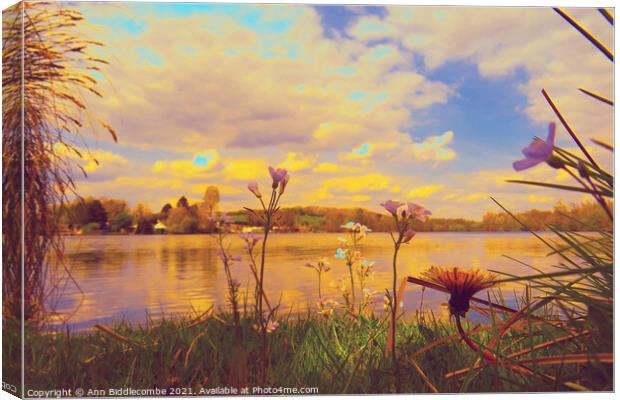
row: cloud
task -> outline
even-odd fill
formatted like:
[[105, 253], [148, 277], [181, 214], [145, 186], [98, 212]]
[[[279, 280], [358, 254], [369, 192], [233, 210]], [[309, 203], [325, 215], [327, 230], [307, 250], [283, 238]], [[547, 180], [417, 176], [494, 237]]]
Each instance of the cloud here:
[[266, 161], [258, 159], [236, 159], [232, 160], [227, 160], [224, 164], [223, 172], [225, 181], [236, 180], [243, 180], [248, 181], [257, 179], [265, 176], [268, 170], [268, 164]]
[[353, 27], [349, 31], [350, 35], [360, 40], [367, 41], [379, 39], [383, 38], [387, 36], [391, 36], [395, 34], [394, 27], [393, 25], [384, 22], [374, 17], [370, 17], [366, 16], [358, 19]]
[[[386, 7], [383, 16], [358, 14], [351, 21], [346, 35], [325, 35], [320, 17], [314, 8], [297, 5], [209, 7], [210, 11], [190, 13], [156, 12], [159, 6], [132, 5], [120, 6], [78, 4], [92, 24], [84, 28], [85, 33], [108, 44], [99, 55], [113, 62], [104, 72], [104, 99], [86, 97], [97, 114], [117, 129], [123, 156], [108, 151], [97, 155], [102, 167], [91, 161], [82, 161], [92, 181], [79, 182], [79, 193], [125, 197], [131, 201], [148, 199], [154, 206], [183, 194], [199, 200], [207, 183], [221, 187], [223, 209], [237, 209], [253, 199], [245, 187], [248, 181], [257, 180], [261, 185], [269, 185], [268, 165], [280, 165], [292, 172], [284, 204], [353, 205], [379, 210], [378, 202], [396, 193], [434, 200], [428, 204], [436, 216], [478, 216], [497, 207], [488, 198], [491, 194], [516, 211], [533, 205], [529, 196], [550, 205], [557, 198], [573, 199], [570, 194], [506, 183], [507, 179], [567, 181], [573, 179], [544, 165], [519, 173], [510, 170], [510, 159], [504, 162], [505, 168], [489, 167], [496, 154], [487, 157], [482, 136], [477, 143], [463, 143], [467, 126], [437, 124], [429, 131], [429, 123], [441, 119], [434, 107], [460, 97], [461, 84], [442, 83], [438, 68], [456, 61], [475, 65], [484, 80], [519, 76], [522, 107], [507, 115], [507, 120], [520, 113], [542, 126], [555, 118], [539, 93], [545, 86], [589, 148], [610, 167], [614, 156], [590, 145], [589, 136], [611, 141], [612, 114], [609, 108], [575, 91], [580, 85], [610, 97], [613, 75], [612, 65], [550, 10], [537, 8]], [[612, 46], [612, 31], [594, 10], [570, 10], [585, 25]], [[479, 163], [464, 153], [473, 145], [481, 150]], [[558, 142], [566, 146], [570, 138], [558, 124]]]
[[191, 159], [183, 160], [159, 160], [154, 163], [151, 168], [151, 172], [160, 176], [165, 175], [183, 179], [203, 179], [212, 175], [212, 171], [217, 167], [220, 161], [220, 154], [215, 150], [208, 150], [201, 153], [196, 153]]
[[425, 198], [429, 197], [434, 194], [445, 189], [445, 186], [441, 185], [427, 185], [421, 186], [415, 188], [408, 192], [407, 197], [412, 198]]
[[557, 200], [552, 197], [548, 196], [540, 196], [532, 194], [528, 196], [528, 201], [535, 204], [538, 203], [551, 203]]
[[[192, 152], [208, 143], [211, 148], [260, 149], [272, 153], [276, 150], [300, 152], [350, 149], [351, 144], [369, 141], [388, 132], [394, 138], [412, 123], [411, 108], [429, 107], [446, 101], [453, 92], [449, 85], [429, 79], [418, 72], [410, 54], [391, 44], [366, 46], [357, 41], [324, 37], [319, 16], [314, 8], [298, 5], [257, 6], [245, 5], [225, 13], [203, 13], [182, 16], [171, 13], [154, 13], [138, 5], [128, 7], [135, 23], [144, 28], [132, 35], [120, 35], [114, 25], [88, 26], [85, 32], [105, 41], [108, 45], [100, 56], [114, 60], [104, 74], [114, 86], [124, 90], [114, 90], [104, 82], [105, 98], [89, 100], [102, 116], [118, 130], [120, 143], [147, 149], [162, 148], [183, 152]], [[110, 20], [123, 15], [109, 5], [80, 5], [88, 16], [106, 14]], [[243, 16], [250, 12], [259, 23], [251, 24]], [[156, 56], [158, 63], [146, 62], [147, 61]]]
[[[130, 161], [118, 154], [111, 152], [98, 149], [91, 149], [74, 146], [72, 150], [60, 142], [54, 145], [54, 152], [58, 155], [69, 159], [83, 170], [76, 172], [76, 179], [81, 181], [85, 179], [93, 181], [100, 181], [110, 179], [124, 172]], [[86, 178], [83, 173], [86, 173]]]
[[393, 181], [393, 178], [377, 173], [372, 173], [372, 174], [353, 176], [348, 176], [333, 178], [323, 179], [322, 186], [337, 192], [351, 193], [366, 192], [373, 192], [386, 190]]
[[476, 202], [484, 199], [488, 199], [490, 195], [483, 193], [474, 193], [458, 199], [457, 202], [459, 203]]
[[299, 171], [304, 171], [310, 169], [315, 163], [316, 157], [307, 156], [294, 152], [288, 152], [286, 160], [278, 165], [278, 167], [287, 169], [287, 170], [292, 172]]
[[[527, 74], [527, 81], [520, 86], [519, 91], [528, 99], [523, 111], [534, 123], [544, 124], [556, 118], [540, 92], [542, 88], [546, 88], [562, 112], [567, 116], [577, 132], [587, 137], [596, 134], [610, 135], [613, 127], [612, 113], [602, 104], [578, 92], [577, 88], [584, 87], [608, 97], [613, 97], [613, 64], [576, 31], [551, 9], [518, 7], [509, 8], [455, 7], [387, 7], [386, 17], [370, 16], [359, 20], [349, 28], [349, 34], [360, 40], [380, 40], [390, 43], [397, 43], [423, 58], [426, 67], [431, 71], [454, 60], [475, 63], [483, 76], [491, 78], [509, 75], [521, 70]], [[608, 46], [613, 49], [613, 29], [593, 8], [573, 9], [566, 10]], [[366, 26], [377, 26], [372, 35], [360, 35]], [[579, 63], [574, 63], [575, 55], [579, 55]]]
[[455, 159], [457, 155], [455, 151], [447, 146], [452, 142], [454, 135], [453, 131], [447, 131], [442, 134], [437, 136], [431, 136], [420, 143], [414, 143], [412, 146], [413, 153], [418, 160], [427, 160], [446, 161]]

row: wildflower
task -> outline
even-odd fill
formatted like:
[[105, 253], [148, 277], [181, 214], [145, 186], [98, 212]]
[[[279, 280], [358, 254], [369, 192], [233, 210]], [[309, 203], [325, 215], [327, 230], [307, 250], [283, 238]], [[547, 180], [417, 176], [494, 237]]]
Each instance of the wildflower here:
[[396, 216], [397, 210], [406, 203], [390, 200], [387, 201], [386, 202], [379, 204], [383, 207], [389, 212], [393, 215]]
[[372, 232], [372, 230], [366, 226], [358, 223], [357, 226], [357, 232], [359, 232], [361, 238], [365, 237], [367, 233]]
[[556, 168], [558, 167], [557, 162], [552, 156], [555, 138], [555, 123], [550, 123], [547, 139], [544, 141], [539, 138], [535, 138], [529, 145], [521, 151], [526, 158], [513, 162], [513, 168], [517, 171], [524, 170], [535, 166], [543, 162], [547, 161], [552, 167]]
[[403, 238], [403, 243], [407, 243], [411, 241], [416, 234], [416, 232], [412, 229], [408, 229], [405, 233], [404, 240]]
[[338, 248], [335, 257], [338, 259], [346, 259], [346, 258], [348, 254], [348, 249], [344, 249]]
[[252, 248], [257, 244], [261, 237], [251, 232], [249, 232], [240, 235], [241, 239], [245, 241], [248, 245], [251, 249]]
[[305, 264], [306, 267], [315, 269], [318, 272], [327, 272], [331, 269], [329, 263], [325, 257], [321, 257], [323, 258], [319, 258], [317, 263], [315, 264], [309, 262]]
[[353, 229], [354, 231], [355, 225], [356, 223], [352, 221], [348, 221], [346, 224], [342, 225], [341, 226], [340, 228], [352, 231]]
[[477, 292], [494, 286], [495, 275], [485, 271], [475, 269], [467, 270], [458, 267], [450, 268], [433, 267], [421, 274], [428, 280], [444, 288], [450, 292], [449, 306], [450, 314], [464, 317], [469, 309], [471, 299]]
[[273, 167], [269, 166], [269, 172], [273, 181], [272, 186], [273, 189], [277, 189], [281, 182], [286, 178], [286, 181], [288, 181], [288, 174], [286, 170], [284, 169], [279, 168], [275, 169]]
[[280, 324], [276, 321], [269, 320], [266, 326], [266, 331], [269, 333], [273, 332], [279, 325]]
[[375, 261], [366, 260], [362, 260], [361, 263], [361, 271], [365, 277], [369, 277], [373, 272], [373, 269], [375, 265]]
[[259, 190], [258, 183], [256, 182], [250, 182], [248, 185], [248, 190], [252, 192], [257, 198], [261, 198], [262, 196]]
[[284, 192], [285, 188], [287, 184], [290, 179], [290, 175], [287, 173], [286, 173], [280, 182], [280, 188], [279, 193], [281, 196]]
[[410, 214], [411, 215], [422, 222], [426, 221], [431, 214], [431, 212], [422, 206], [409, 202], [408, 204], [407, 202], [407, 207]]
[[323, 258], [319, 258], [318, 262], [318, 266], [321, 270], [326, 272], [330, 270], [330, 263], [328, 262], [326, 257], [321, 257]]

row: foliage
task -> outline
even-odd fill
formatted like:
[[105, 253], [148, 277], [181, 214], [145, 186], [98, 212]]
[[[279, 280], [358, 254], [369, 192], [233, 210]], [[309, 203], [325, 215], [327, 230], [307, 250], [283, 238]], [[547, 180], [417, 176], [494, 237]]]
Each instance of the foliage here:
[[168, 228], [171, 233], [179, 233], [183, 234], [196, 232], [198, 225], [198, 220], [187, 207], [178, 207], [171, 210], [170, 211], [166, 220], [166, 224]]
[[[63, 243], [58, 227], [57, 214], [49, 211], [55, 207], [62, 207], [67, 195], [74, 190], [73, 172], [75, 168], [83, 170], [80, 165], [63, 156], [68, 152], [82, 158], [82, 153], [74, 146], [86, 126], [84, 119], [88, 118], [90, 126], [100, 125], [116, 140], [116, 133], [109, 125], [90, 112], [83, 98], [86, 92], [102, 97], [92, 73], [108, 62], [93, 55], [93, 48], [104, 44], [81, 37], [74, 28], [82, 23], [83, 17], [78, 11], [60, 6], [37, 2], [21, 2], [3, 12], [3, 227], [3, 300], [4, 316], [21, 316], [20, 289], [24, 283], [25, 319], [38, 319], [44, 307], [45, 290], [52, 290], [55, 285], [45, 288], [52, 259], [61, 260]], [[25, 250], [20, 247], [22, 229], [25, 234]], [[21, 281], [23, 251], [24, 282]], [[20, 225], [22, 206], [24, 226]]]
[[118, 232], [125, 231], [131, 228], [133, 217], [127, 212], [122, 211], [113, 216], [111, 224], [111, 228], [114, 232]]

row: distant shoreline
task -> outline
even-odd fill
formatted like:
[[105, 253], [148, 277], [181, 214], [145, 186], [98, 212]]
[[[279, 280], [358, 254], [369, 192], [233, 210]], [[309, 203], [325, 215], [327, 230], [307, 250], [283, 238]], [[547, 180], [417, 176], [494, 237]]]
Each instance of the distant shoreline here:
[[[78, 234], [63, 234], [62, 237], [85, 237], [108, 236], [142, 236], [146, 237], [161, 236], [207, 236], [214, 235], [214, 233], [185, 233], [175, 234], [171, 233], [165, 234], [145, 234], [125, 233], [112, 232], [108, 233]], [[424, 234], [449, 233], [472, 234], [488, 233], [501, 234], [531, 233], [530, 231], [524, 230], [517, 230], [515, 231], [419, 231], [418, 234]], [[346, 232], [270, 232], [270, 235], [295, 235], [318, 234], [342, 234]], [[535, 233], [551, 233], [554, 231], [548, 230], [541, 231], [532, 231]], [[373, 232], [370, 234], [388, 234], [389, 232], [380, 231], [378, 232]], [[581, 233], [587, 233], [592, 231], [578, 231]], [[231, 235], [240, 234], [242, 232], [235, 232]]]

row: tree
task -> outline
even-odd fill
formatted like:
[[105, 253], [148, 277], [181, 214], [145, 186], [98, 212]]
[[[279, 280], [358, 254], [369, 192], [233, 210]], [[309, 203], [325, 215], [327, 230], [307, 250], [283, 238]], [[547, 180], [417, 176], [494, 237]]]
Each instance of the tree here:
[[104, 228], [106, 225], [108, 220], [108, 216], [100, 200], [94, 200], [88, 203], [87, 202], [87, 207], [88, 223], [95, 223], [99, 224], [100, 228]]
[[179, 208], [189, 208], [189, 204], [187, 199], [185, 196], [181, 196], [177, 202], [176, 207]]
[[167, 219], [169, 213], [172, 208], [173, 208], [171, 204], [170, 203], [166, 203], [162, 208], [159, 214], [159, 217], [162, 221], [163, 220]]
[[120, 213], [124, 213], [128, 214], [129, 212], [128, 206], [126, 201], [121, 199], [116, 199], [102, 198], [101, 203], [107, 214], [108, 218], [108, 222], [111, 223], [115, 219], [116, 215]]
[[209, 216], [211, 216], [216, 209], [220, 201], [220, 196], [218, 188], [215, 186], [211, 185], [207, 187], [204, 196], [204, 202]]
[[[138, 203], [133, 213], [134, 218], [134, 222], [136, 225], [136, 234], [149, 234], [153, 233], [153, 226], [157, 221], [157, 216], [153, 214], [149, 207], [142, 203]], [[165, 214], [167, 219], [168, 211], [173, 208], [168, 204], [161, 210], [163, 214], [165, 208], [166, 210]]]
[[116, 232], [120, 232], [131, 228], [132, 222], [133, 219], [131, 215], [126, 212], [122, 211], [118, 213], [111, 219], [110, 224], [112, 231]]
[[171, 210], [167, 219], [166, 224], [168, 228], [171, 233], [195, 233], [198, 227], [198, 223], [197, 219], [193, 216], [188, 208], [178, 207]]

